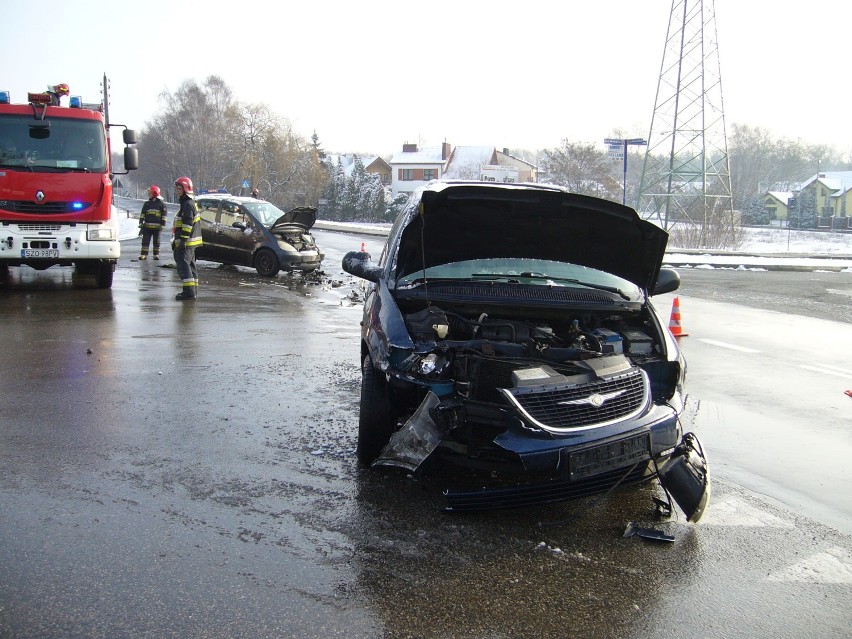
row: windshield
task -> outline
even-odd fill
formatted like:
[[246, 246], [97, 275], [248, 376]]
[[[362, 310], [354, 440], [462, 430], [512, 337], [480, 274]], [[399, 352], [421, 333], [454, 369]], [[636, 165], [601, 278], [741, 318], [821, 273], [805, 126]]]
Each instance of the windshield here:
[[33, 171], [77, 171], [103, 173], [107, 171], [105, 133], [99, 121], [58, 118], [47, 118], [43, 123], [49, 123], [49, 127], [35, 128], [30, 126], [38, 122], [29, 116], [0, 116], [0, 165], [4, 168], [17, 168]]
[[[634, 284], [627, 280], [599, 270], [575, 264], [555, 261], [524, 258], [493, 258], [462, 261], [439, 265], [425, 269], [426, 281], [440, 279], [458, 279], [482, 281], [500, 281], [549, 286], [572, 286], [581, 285], [619, 293], [625, 297], [634, 298], [641, 295], [640, 289]], [[398, 284], [402, 286], [409, 285], [423, 279], [424, 271], [417, 271], [400, 278]]]
[[271, 227], [284, 213], [283, 211], [268, 201], [260, 200], [255, 202], [243, 202], [242, 205], [248, 210], [266, 227]]

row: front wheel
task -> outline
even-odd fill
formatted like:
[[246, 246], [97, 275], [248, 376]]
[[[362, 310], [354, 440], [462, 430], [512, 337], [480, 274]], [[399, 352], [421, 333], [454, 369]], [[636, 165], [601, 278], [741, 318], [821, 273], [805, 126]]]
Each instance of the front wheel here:
[[374, 368], [372, 359], [368, 356], [363, 360], [358, 438], [356, 450], [356, 455], [360, 463], [369, 466], [379, 456], [383, 448], [388, 442], [396, 427], [396, 417], [389, 391], [387, 382], [382, 373]]
[[115, 265], [105, 261], [98, 264], [95, 276], [96, 280], [96, 287], [100, 289], [107, 289], [112, 287], [113, 279]]
[[273, 277], [280, 271], [280, 264], [278, 258], [272, 250], [268, 249], [262, 249], [255, 255], [254, 265], [259, 275], [267, 277]]

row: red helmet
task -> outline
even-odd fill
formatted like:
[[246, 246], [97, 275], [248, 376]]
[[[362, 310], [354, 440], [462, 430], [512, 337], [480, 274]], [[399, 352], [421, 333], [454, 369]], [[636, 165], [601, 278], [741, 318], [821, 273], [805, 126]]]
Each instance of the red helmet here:
[[61, 96], [70, 94], [70, 88], [68, 84], [62, 83], [53, 87], [53, 90], [56, 94]]
[[189, 194], [193, 193], [193, 185], [191, 179], [185, 176], [183, 176], [178, 178], [175, 182], [175, 186], [180, 185], [184, 190], [184, 192]]
[[152, 195], [152, 197], [159, 197], [161, 193], [160, 188], [155, 185], [151, 185], [148, 190]]

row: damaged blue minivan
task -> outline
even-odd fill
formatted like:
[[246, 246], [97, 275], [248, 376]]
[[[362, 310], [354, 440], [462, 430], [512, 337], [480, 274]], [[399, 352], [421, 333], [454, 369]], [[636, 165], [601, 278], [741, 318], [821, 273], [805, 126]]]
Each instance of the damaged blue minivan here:
[[447, 510], [472, 510], [556, 502], [658, 478], [692, 522], [700, 518], [707, 500], [709, 484], [706, 459], [694, 434], [683, 434], [680, 422], [686, 364], [676, 341], [651, 304], [651, 296], [675, 291], [681, 282], [676, 271], [662, 267], [668, 234], [626, 206], [547, 185], [437, 180], [415, 191], [392, 227], [378, 263], [366, 252], [347, 253], [342, 269], [369, 282], [365, 296], [361, 340], [362, 383], [356, 456], [363, 465], [400, 467], [412, 472], [452, 471], [466, 480], [443, 491]]

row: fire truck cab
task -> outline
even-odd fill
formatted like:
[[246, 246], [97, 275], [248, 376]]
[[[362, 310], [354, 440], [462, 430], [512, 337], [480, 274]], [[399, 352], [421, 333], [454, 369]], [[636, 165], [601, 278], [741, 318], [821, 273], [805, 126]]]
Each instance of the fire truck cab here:
[[[29, 93], [27, 103], [13, 105], [9, 91], [0, 91], [0, 278], [9, 277], [9, 267], [26, 266], [41, 270], [54, 266], [74, 266], [78, 274], [94, 277], [97, 288], [110, 288], [120, 251], [118, 214], [113, 204], [113, 177], [117, 172], [123, 174], [139, 167], [135, 131], [109, 122], [106, 102], [86, 105], [79, 96], [67, 96], [67, 107], [52, 93]], [[109, 133], [111, 127], [123, 127], [124, 171], [113, 171]]]

